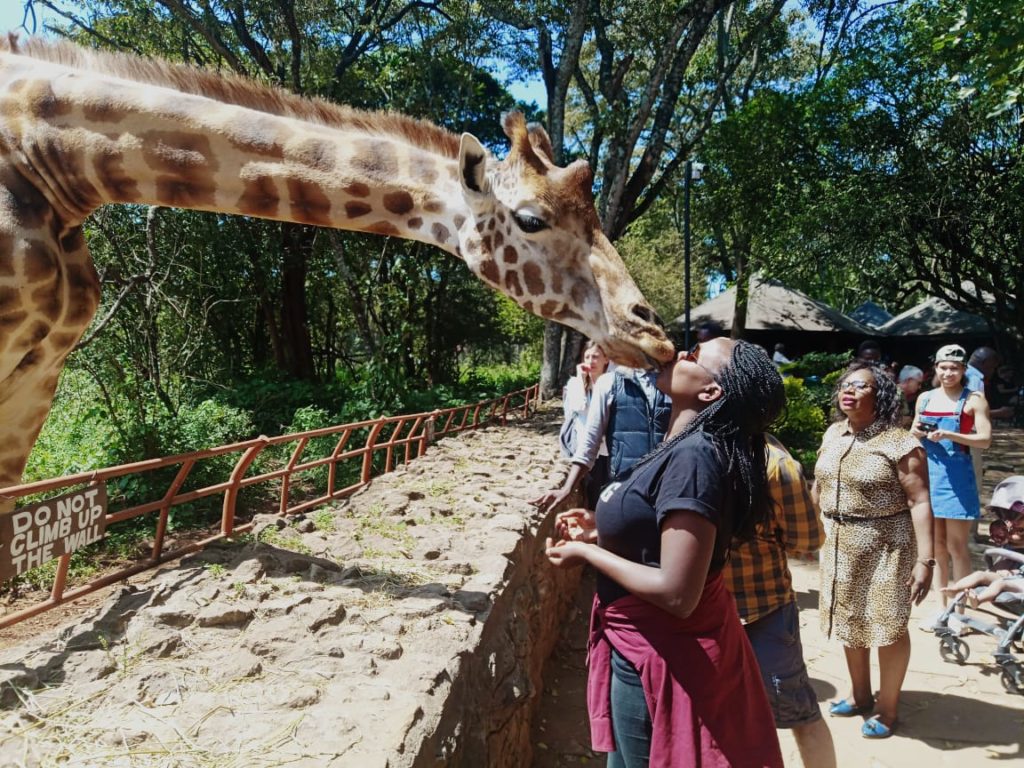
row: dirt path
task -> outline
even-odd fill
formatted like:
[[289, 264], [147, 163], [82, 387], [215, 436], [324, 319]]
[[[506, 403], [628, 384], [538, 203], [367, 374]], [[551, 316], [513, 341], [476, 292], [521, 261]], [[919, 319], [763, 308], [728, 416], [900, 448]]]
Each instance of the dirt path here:
[[[955, 766], [961, 768], [994, 764], [1024, 766], [1024, 697], [1004, 692], [991, 653], [996, 641], [979, 633], [963, 637], [971, 652], [966, 665], [944, 663], [940, 656], [938, 638], [916, 628], [936, 607], [929, 601], [914, 610], [911, 619], [912, 656], [902, 698], [899, 727], [893, 739], [870, 741], [860, 737], [861, 718], [828, 718], [842, 768], [887, 768]], [[545, 674], [544, 698], [534, 725], [534, 768], [561, 768], [585, 765], [604, 765], [604, 756], [590, 751], [585, 700], [585, 636], [592, 581], [585, 582], [574, 621], [567, 627]], [[847, 693], [848, 679], [841, 646], [825, 639], [818, 627], [818, 565], [804, 562], [791, 564], [801, 615], [802, 640], [812, 683], [825, 713], [829, 700]], [[994, 485], [1009, 474], [1024, 474], [1024, 430], [1001, 430], [986, 458], [982, 497], [987, 503]], [[794, 741], [788, 733], [781, 732], [782, 749], [788, 765], [800, 765]], [[873, 679], [877, 686], [877, 665]], [[984, 621], [992, 618], [978, 613]]]

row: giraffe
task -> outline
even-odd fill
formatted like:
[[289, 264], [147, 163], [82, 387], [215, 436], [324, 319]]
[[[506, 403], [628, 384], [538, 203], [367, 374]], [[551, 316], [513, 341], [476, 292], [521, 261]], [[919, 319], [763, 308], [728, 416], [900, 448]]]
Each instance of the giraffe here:
[[599, 225], [592, 194], [592, 174], [586, 161], [556, 167], [547, 133], [514, 112], [502, 117], [510, 152], [499, 162], [471, 134], [454, 135], [431, 124], [394, 114], [365, 112], [299, 96], [239, 78], [121, 54], [100, 53], [71, 45], [9, 35], [0, 39], [0, 489], [20, 482], [27, 458], [49, 411], [62, 365], [90, 322], [99, 303], [100, 287], [83, 234], [82, 221], [100, 205], [116, 203], [148, 204], [236, 214], [393, 236], [433, 244], [463, 260], [477, 277], [533, 313], [568, 325], [599, 342], [613, 360], [646, 368], [672, 358], [675, 351]]

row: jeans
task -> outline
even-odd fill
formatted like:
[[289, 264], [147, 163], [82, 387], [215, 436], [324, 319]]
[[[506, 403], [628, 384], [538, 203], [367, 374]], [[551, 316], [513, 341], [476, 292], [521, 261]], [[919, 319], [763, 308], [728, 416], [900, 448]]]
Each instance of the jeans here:
[[611, 708], [613, 733], [617, 751], [608, 754], [607, 763], [608, 768], [647, 768], [650, 754], [652, 725], [639, 673], [626, 659], [613, 649], [611, 656]]

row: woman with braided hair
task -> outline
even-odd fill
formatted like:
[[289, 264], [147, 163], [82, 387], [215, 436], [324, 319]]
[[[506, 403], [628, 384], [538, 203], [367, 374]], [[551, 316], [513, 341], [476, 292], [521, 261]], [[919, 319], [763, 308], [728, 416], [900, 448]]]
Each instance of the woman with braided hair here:
[[659, 374], [656, 386], [673, 400], [667, 440], [637, 463], [627, 479], [610, 484], [602, 493], [595, 513], [575, 508], [556, 517], [556, 541], [547, 541], [547, 557], [556, 566], [590, 563], [598, 573], [589, 647], [588, 704], [594, 750], [609, 752], [609, 767], [660, 766], [746, 767], [783, 766], [774, 723], [756, 661], [721, 573], [733, 538], [748, 538], [769, 513], [764, 431], [785, 406], [782, 379], [763, 348], [718, 337], [682, 354]]

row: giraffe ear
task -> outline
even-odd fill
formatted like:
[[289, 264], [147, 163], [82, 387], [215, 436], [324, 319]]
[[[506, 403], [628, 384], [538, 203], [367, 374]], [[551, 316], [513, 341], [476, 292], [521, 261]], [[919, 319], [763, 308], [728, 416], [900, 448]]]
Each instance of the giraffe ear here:
[[530, 123], [527, 127], [530, 144], [536, 152], [543, 155], [550, 163], [554, 164], [554, 150], [548, 134], [544, 128], [538, 123]]
[[486, 175], [486, 167], [487, 153], [477, 138], [468, 133], [463, 133], [461, 138], [459, 156], [460, 180], [464, 191], [474, 194], [485, 194], [491, 190]]

